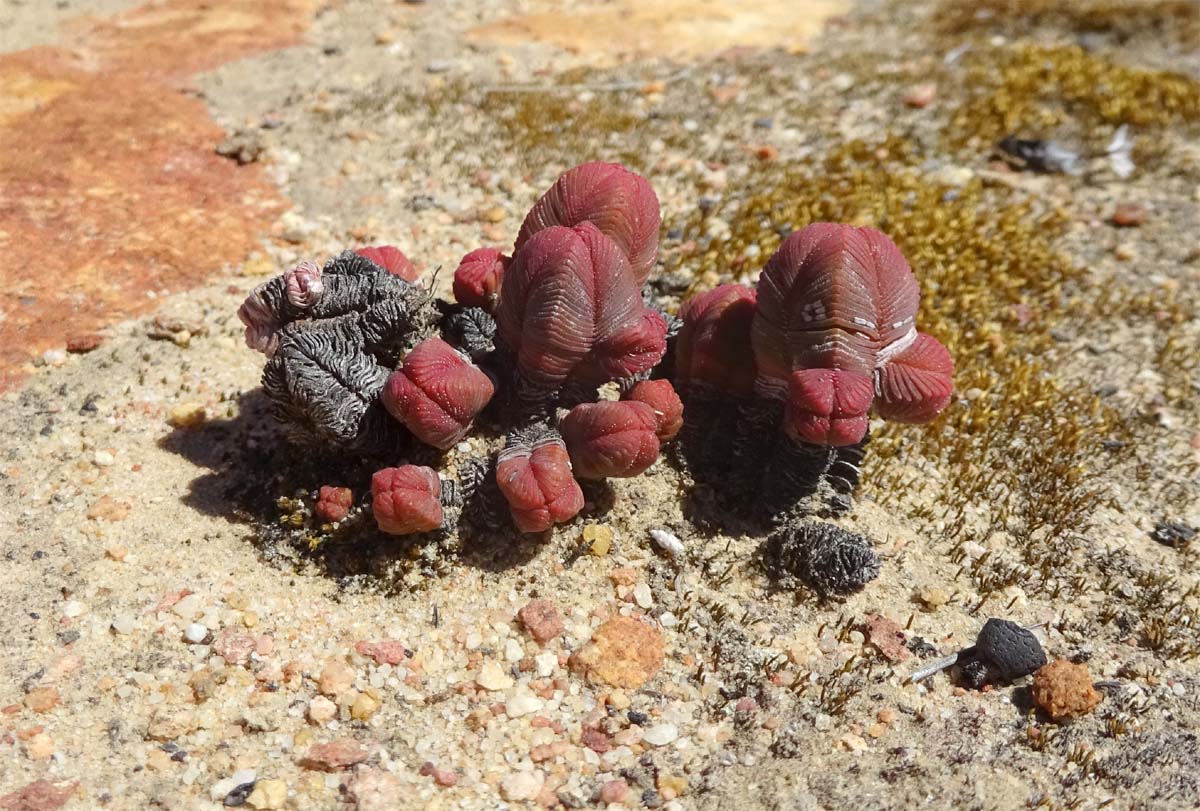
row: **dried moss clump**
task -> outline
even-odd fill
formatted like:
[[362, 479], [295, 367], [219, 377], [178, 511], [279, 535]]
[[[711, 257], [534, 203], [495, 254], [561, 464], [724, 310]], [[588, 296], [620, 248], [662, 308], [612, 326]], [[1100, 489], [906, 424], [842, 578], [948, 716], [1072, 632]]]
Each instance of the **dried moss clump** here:
[[[697, 255], [680, 258], [707, 285], [756, 270], [787, 233], [812, 221], [830, 220], [870, 225], [888, 233], [904, 251], [920, 280], [923, 295], [918, 322], [951, 349], [956, 361], [956, 387], [961, 396], [935, 424], [917, 430], [885, 426], [874, 440], [864, 481], [879, 499], [907, 503], [917, 517], [940, 521], [943, 535], [961, 542], [1001, 532], [1011, 538], [1021, 560], [977, 562], [972, 572], [983, 594], [1019, 581], [1029, 589], [1033, 567], [1045, 574], [1039, 581], [1051, 589], [1049, 573], [1058, 569], [1108, 493], [1094, 473], [1113, 464], [1114, 454], [1104, 442], [1122, 433], [1122, 423], [1082, 382], [1062, 378], [1050, 329], [1068, 319], [1085, 270], [1074, 266], [1052, 247], [1066, 222], [1065, 214], [1012, 200], [973, 181], [960, 189], [944, 185], [918, 173], [903, 141], [894, 138], [881, 145], [849, 144], [818, 166], [794, 165], [752, 171], [740, 182], [744, 197], [731, 192], [723, 205], [693, 216], [682, 230], [699, 246]], [[939, 512], [906, 497], [940, 485]], [[729, 231], [712, 226], [718, 219]]]
[[951, 36], [1003, 34], [1010, 37], [1023, 37], [1040, 28], [1073, 34], [1100, 34], [1123, 42], [1142, 36], [1184, 44], [1194, 43], [1200, 36], [1200, 5], [1193, 0], [1159, 0], [1155, 2], [1132, 0], [975, 0], [971, 3], [960, 0], [944, 0], [932, 17], [937, 33]]
[[1200, 121], [1200, 82], [1183, 74], [1164, 71], [1144, 70], [1117, 64], [1073, 45], [1043, 46], [1024, 44], [1009, 48], [987, 49], [968, 55], [961, 85], [965, 98], [952, 116], [946, 134], [955, 147], [994, 143], [1006, 135], [1066, 138], [1096, 151], [1104, 147], [1117, 127], [1126, 124], [1139, 129]]

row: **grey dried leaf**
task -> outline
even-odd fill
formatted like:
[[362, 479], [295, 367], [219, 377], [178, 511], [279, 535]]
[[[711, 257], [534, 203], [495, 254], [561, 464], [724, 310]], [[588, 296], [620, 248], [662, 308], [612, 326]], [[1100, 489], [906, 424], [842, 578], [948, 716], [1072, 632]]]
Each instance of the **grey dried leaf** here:
[[352, 450], [379, 450], [396, 446], [402, 436], [400, 429], [386, 414], [379, 402], [379, 394], [390, 372], [363, 350], [363, 333], [350, 321], [332, 322], [298, 322], [279, 331], [279, 348], [263, 370], [263, 389], [274, 402], [278, 418], [288, 426], [293, 437], [304, 442]]
[[846, 595], [858, 590], [879, 575], [880, 561], [868, 537], [825, 522], [807, 521], [802, 523], [786, 525], [769, 536], [766, 543], [766, 557], [769, 573], [786, 584], [796, 579], [823, 596]]

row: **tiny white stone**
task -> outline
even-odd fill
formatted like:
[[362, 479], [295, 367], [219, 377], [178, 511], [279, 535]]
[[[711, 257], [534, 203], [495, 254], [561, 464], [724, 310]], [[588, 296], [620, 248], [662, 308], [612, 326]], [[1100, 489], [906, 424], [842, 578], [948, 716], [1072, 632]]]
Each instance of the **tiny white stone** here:
[[479, 686], [490, 691], [506, 690], [514, 685], [514, 679], [502, 669], [499, 664], [493, 661], [487, 661], [482, 667], [476, 681]]
[[118, 614], [112, 621], [111, 626], [113, 630], [119, 634], [124, 635], [130, 634], [134, 630], [136, 622], [135, 618], [129, 614]]
[[654, 603], [652, 594], [650, 588], [646, 583], [642, 582], [637, 584], [633, 590], [634, 599], [638, 606], [644, 609], [648, 609], [652, 607]]
[[111, 466], [115, 461], [112, 453], [104, 450], [94, 452], [93, 460], [96, 465], [104, 467]]
[[172, 612], [183, 619], [190, 620], [203, 610], [201, 599], [196, 594], [191, 594], [184, 597], [172, 606]]
[[545, 706], [545, 702], [526, 690], [518, 690], [505, 702], [505, 712], [511, 718], [519, 717], [540, 711]]
[[662, 723], [651, 727], [644, 732], [643, 737], [643, 741], [654, 746], [663, 746], [671, 743], [677, 739], [679, 733], [677, 728], [674, 724], [666, 723]]
[[67, 361], [67, 354], [65, 350], [61, 349], [50, 349], [43, 352], [42, 359], [46, 365], [55, 366], [61, 366]]
[[524, 656], [524, 648], [518, 640], [511, 638], [505, 641], [505, 659], [509, 662], [519, 662]]
[[553, 652], [545, 652], [534, 657], [534, 660], [538, 676], [542, 678], [549, 677], [554, 673], [558, 666], [558, 656]]
[[544, 775], [538, 770], [537, 772], [514, 772], [507, 775], [501, 780], [500, 791], [503, 798], [510, 801], [526, 801], [535, 799], [540, 792], [544, 781]]
[[685, 547], [682, 541], [674, 534], [664, 529], [656, 529], [649, 529], [649, 533], [656, 546], [664, 553], [672, 557], [679, 557], [684, 553]]
[[80, 616], [86, 612], [88, 607], [82, 602], [74, 600], [70, 600], [65, 603], [63, 607], [63, 616], [70, 618], [75, 618]]
[[660, 624], [664, 627], [668, 628], [676, 626], [678, 623], [678, 619], [673, 613], [668, 611], [663, 613], [659, 618]]
[[184, 637], [189, 643], [196, 644], [201, 644], [208, 634], [208, 629], [205, 625], [198, 623], [192, 623], [187, 626], [184, 632]]

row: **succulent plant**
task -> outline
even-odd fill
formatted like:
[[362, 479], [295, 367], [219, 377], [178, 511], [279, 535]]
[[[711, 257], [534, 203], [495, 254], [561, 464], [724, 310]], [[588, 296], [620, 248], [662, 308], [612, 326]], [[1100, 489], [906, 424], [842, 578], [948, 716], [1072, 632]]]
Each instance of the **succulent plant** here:
[[383, 269], [407, 282], [415, 284], [418, 280], [419, 274], [415, 266], [403, 252], [393, 246], [386, 245], [361, 248], [354, 251], [357, 255], [367, 259]]
[[574, 407], [561, 421], [560, 428], [576, 476], [584, 479], [624, 478], [636, 476], [645, 471], [657, 458], [659, 453], [658, 424], [653, 408], [645, 403], [623, 400], [580, 404]]
[[655, 420], [655, 432], [659, 440], [664, 442], [673, 439], [679, 432], [683, 424], [684, 406], [670, 381], [665, 379], [638, 381], [622, 395], [622, 400], [643, 403], [651, 407]]
[[878, 391], [880, 414], [911, 422], [930, 421], [948, 404], [952, 389], [953, 366], [948, 352], [933, 338], [917, 332], [915, 321], [920, 291], [910, 268], [894, 242], [874, 229], [831, 223], [814, 223], [790, 235], [766, 265], [758, 282], [756, 311], [750, 333], [757, 369], [755, 391], [761, 396], [785, 401], [784, 431], [795, 440], [835, 446], [856, 444], [866, 435], [869, 411]]
[[644, 305], [639, 284], [624, 253], [618, 245], [588, 221], [573, 227], [551, 225], [533, 233], [515, 254], [503, 278], [496, 314], [499, 335], [516, 356], [519, 393], [524, 403], [548, 403], [567, 383], [593, 389], [607, 382], [633, 376], [651, 369], [665, 353], [666, 324], [662, 316]]
[[[943, 345], [916, 330], [917, 285], [899, 250], [877, 231], [826, 223], [814, 224], [788, 237], [761, 274], [756, 288], [726, 284], [683, 302], [678, 319], [664, 314], [648, 277], [656, 264], [660, 218], [657, 198], [646, 180], [616, 164], [588, 163], [566, 172], [532, 206], [508, 255], [499, 248], [481, 248], [464, 256], [453, 278], [454, 303], [433, 299], [404, 253], [388, 245], [347, 251], [320, 266], [308, 260], [254, 289], [239, 311], [249, 345], [267, 355], [262, 385], [292, 436], [312, 446], [351, 452], [351, 459], [404, 452], [413, 460], [438, 460], [479, 425], [475, 446], [503, 434], [505, 446], [493, 457], [449, 456], [458, 479], [412, 464], [378, 470], [372, 480], [372, 511], [382, 532], [399, 535], [450, 529], [465, 510], [472, 526], [493, 526], [506, 511], [521, 532], [541, 532], [574, 518], [585, 504], [579, 480], [636, 476], [646, 470], [677, 435], [686, 467], [727, 509], [769, 517], [779, 528], [769, 542], [780, 564], [820, 593], [844, 593], [874, 576], [879, 564], [867, 540], [836, 527], [799, 520], [823, 503], [828, 512], [844, 511], [858, 479], [870, 412], [902, 422], [928, 422], [951, 398], [953, 364]], [[354, 509], [350, 489], [324, 487], [315, 507], [319, 518], [336, 524]], [[601, 389], [615, 382], [621, 399], [601, 399]]]
[[405, 357], [400, 367], [390, 375], [382, 393], [382, 403], [389, 413], [405, 426], [421, 441], [435, 448], [446, 450], [459, 441], [469, 430], [474, 419], [490, 400], [495, 390], [490, 378], [461, 353], [440, 338], [434, 337], [422, 342]]
[[794, 578], [823, 596], [843, 596], [859, 590], [879, 575], [880, 561], [868, 537], [825, 522], [805, 521], [776, 530], [767, 540], [765, 557], [770, 574], [788, 586]]
[[746, 397], [752, 394], [757, 373], [752, 352], [750, 333], [756, 309], [756, 291], [739, 284], [725, 284], [698, 295], [686, 301], [680, 312], [681, 327], [675, 343], [674, 377], [683, 392], [708, 389], [734, 397]]
[[318, 499], [314, 509], [315, 514], [321, 519], [328, 522], [337, 522], [345, 519], [353, 505], [353, 494], [350, 488], [329, 486], [321, 486], [318, 495]]
[[467, 307], [476, 307], [488, 312], [492, 311], [508, 259], [497, 248], [482, 248], [472, 251], [464, 256], [454, 274], [452, 289], [456, 301]]
[[638, 289], [645, 283], [656, 262], [661, 218], [657, 196], [647, 181], [619, 164], [592, 162], [575, 167], [564, 174], [537, 202], [524, 220], [513, 250], [518, 253], [536, 233], [554, 226], [574, 227], [587, 222], [593, 225], [615, 243], [627, 259]]
[[540, 423], [511, 433], [497, 458], [496, 482], [509, 504], [513, 521], [522, 532], [540, 532], [571, 519], [582, 509], [584, 501], [582, 491], [573, 476], [570, 459], [562, 439], [554, 430]]
[[380, 530], [390, 535], [404, 535], [435, 530], [441, 527], [444, 517], [441, 500], [442, 494], [442, 484], [436, 472], [430, 468], [412, 465], [380, 469], [372, 476], [372, 510]]

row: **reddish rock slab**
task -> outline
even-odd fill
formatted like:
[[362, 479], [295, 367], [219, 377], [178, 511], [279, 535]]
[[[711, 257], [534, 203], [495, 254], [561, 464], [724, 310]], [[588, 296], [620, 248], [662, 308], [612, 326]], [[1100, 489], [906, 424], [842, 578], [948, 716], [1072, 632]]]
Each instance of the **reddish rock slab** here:
[[286, 205], [260, 166], [241, 166], [216, 154], [215, 146], [225, 134], [209, 117], [204, 101], [182, 89], [190, 75], [235, 59], [295, 43], [308, 25], [315, 3], [310, 0], [169, 0], [136, 8], [111, 18], [80, 24], [73, 49], [42, 47], [0, 55], [0, 250], [5, 256], [5, 287], [0, 296], [0, 391], [11, 387], [23, 376], [27, 362], [48, 348], [64, 346], [68, 338], [149, 309], [148, 291], [187, 289], [248, 256]]

